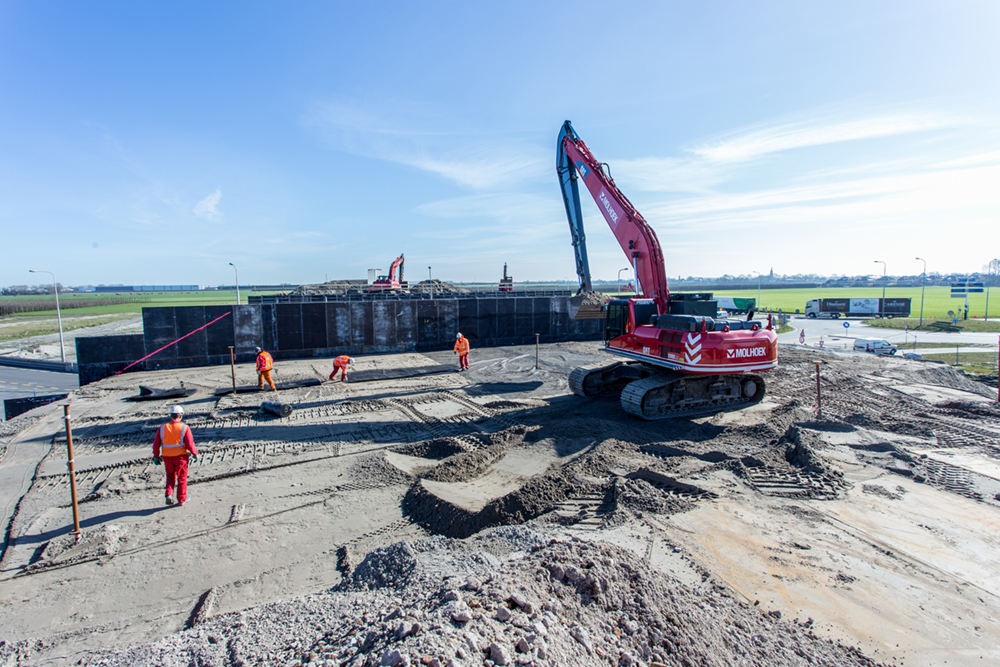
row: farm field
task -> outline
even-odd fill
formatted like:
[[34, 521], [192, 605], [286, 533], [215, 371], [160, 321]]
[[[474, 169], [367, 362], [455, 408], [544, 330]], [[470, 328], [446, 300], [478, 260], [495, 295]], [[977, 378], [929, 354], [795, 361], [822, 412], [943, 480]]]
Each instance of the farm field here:
[[[817, 288], [815, 289], [761, 289], [761, 305], [764, 310], [781, 310], [787, 313], [804, 312], [806, 301], [816, 298], [881, 298], [882, 288]], [[924, 296], [924, 319], [933, 318], [946, 318], [949, 310], [956, 311], [965, 304], [963, 300], [950, 298], [950, 287], [927, 287]], [[886, 298], [911, 298], [911, 315], [920, 316], [921, 288], [891, 288], [886, 289]], [[986, 293], [969, 296], [969, 316], [983, 317], [986, 311]], [[725, 296], [757, 298], [757, 290], [737, 290], [727, 291], [717, 290], [712, 293], [717, 296]], [[991, 305], [992, 317], [1000, 317], [1000, 289], [990, 295], [995, 299]]]
[[[60, 305], [64, 319], [68, 315], [103, 315], [123, 313], [141, 314], [142, 307], [206, 305], [234, 304], [236, 300], [236, 290], [218, 291], [174, 292], [155, 292], [139, 294], [130, 293], [114, 294], [60, 294]], [[36, 301], [46, 299], [51, 300], [52, 305], [51, 310], [12, 314], [10, 318], [29, 318], [56, 315], [55, 302], [54, 297], [25, 296], [0, 297], [0, 303], [19, 300]], [[74, 302], [85, 302], [105, 297], [133, 296], [135, 302], [108, 306], [73, 307]], [[247, 296], [251, 294], [256, 296], [273, 294], [277, 292], [252, 292], [240, 290], [241, 303], [246, 303]]]

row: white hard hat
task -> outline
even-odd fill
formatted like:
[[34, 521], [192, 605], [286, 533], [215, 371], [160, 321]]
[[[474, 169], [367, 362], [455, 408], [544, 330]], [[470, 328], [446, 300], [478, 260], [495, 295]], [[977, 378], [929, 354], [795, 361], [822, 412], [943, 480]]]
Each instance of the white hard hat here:
[[259, 353], [263, 350], [262, 349], [261, 347], [255, 347], [255, 352]]
[[170, 414], [173, 415], [177, 414], [178, 415], [183, 415], [184, 411], [183, 407], [179, 405], [174, 405], [170, 411]]
[[461, 332], [457, 333], [456, 338], [461, 338], [462, 336]]
[[355, 361], [354, 358], [350, 358], [349, 363], [349, 365], [354, 365]]

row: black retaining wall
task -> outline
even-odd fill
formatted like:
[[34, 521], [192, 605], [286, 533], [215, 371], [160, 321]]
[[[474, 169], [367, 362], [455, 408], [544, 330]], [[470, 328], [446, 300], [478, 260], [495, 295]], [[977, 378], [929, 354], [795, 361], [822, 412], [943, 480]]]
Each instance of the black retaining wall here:
[[222, 319], [168, 347], [129, 370], [133, 371], [229, 364], [229, 347], [234, 346], [237, 362], [253, 361], [255, 346], [261, 346], [278, 359], [448, 349], [453, 346], [456, 333], [461, 331], [470, 341], [473, 348], [532, 343], [538, 333], [542, 342], [601, 339], [603, 319], [572, 320], [568, 315], [569, 296], [543, 296], [450, 298], [263, 304], [228, 306], [143, 307], [143, 335], [76, 338], [80, 386], [114, 374], [137, 360], [202, 327], [218, 317]]

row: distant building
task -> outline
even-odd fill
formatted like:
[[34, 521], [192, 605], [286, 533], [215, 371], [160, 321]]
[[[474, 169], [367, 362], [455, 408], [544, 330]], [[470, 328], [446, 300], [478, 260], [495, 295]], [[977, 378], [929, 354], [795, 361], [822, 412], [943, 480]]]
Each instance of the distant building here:
[[99, 285], [94, 289], [98, 293], [144, 292], [198, 291], [202, 288], [198, 285]]

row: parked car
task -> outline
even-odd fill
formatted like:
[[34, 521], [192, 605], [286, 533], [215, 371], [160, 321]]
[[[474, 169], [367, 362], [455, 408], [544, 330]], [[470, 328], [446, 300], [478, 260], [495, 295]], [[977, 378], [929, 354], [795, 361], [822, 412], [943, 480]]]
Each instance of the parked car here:
[[891, 344], [884, 340], [871, 338], [856, 338], [854, 344], [854, 351], [868, 352], [876, 354], [882, 354], [895, 355], [898, 349], [896, 345]]

